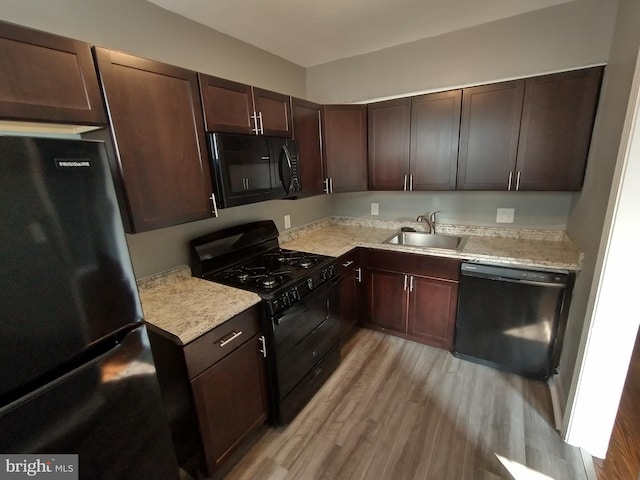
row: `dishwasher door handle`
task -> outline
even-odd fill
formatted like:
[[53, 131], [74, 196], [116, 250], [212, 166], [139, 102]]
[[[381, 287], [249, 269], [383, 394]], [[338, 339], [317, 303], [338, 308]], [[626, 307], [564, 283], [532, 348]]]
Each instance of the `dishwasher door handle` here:
[[526, 285], [534, 286], [538, 286], [548, 288], [565, 288], [567, 283], [561, 282], [547, 282], [531, 280], [516, 279], [505, 277], [489, 275], [477, 274], [466, 272], [461, 275], [461, 277], [468, 277], [504, 282]]

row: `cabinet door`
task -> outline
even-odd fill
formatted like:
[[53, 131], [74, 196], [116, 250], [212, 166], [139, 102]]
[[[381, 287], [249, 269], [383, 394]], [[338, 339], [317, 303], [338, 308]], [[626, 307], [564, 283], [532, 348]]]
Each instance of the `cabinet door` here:
[[356, 329], [360, 312], [360, 289], [362, 278], [362, 270], [360, 250], [353, 250], [338, 259], [338, 266], [340, 275], [339, 286], [339, 307], [341, 326], [341, 338], [344, 343], [352, 336]]
[[367, 105], [368, 117], [368, 184], [369, 190], [410, 190], [409, 165], [411, 98], [401, 98]]
[[411, 127], [411, 158], [412, 190], [454, 190], [456, 186], [456, 178], [462, 94], [462, 90], [455, 90], [446, 92], [423, 95], [412, 98]]
[[255, 133], [255, 126], [252, 119], [254, 113], [251, 86], [199, 73], [198, 76], [204, 116], [205, 127], [208, 132], [221, 132], [247, 134]]
[[27, 121], [66, 123], [88, 125], [102, 125], [107, 123], [95, 69], [89, 45], [82, 42], [5, 23], [0, 22], [0, 118]]
[[294, 138], [298, 144], [299, 167], [301, 188], [302, 194], [319, 194], [323, 192], [324, 169], [322, 159], [321, 130], [321, 105], [292, 97], [292, 109]]
[[266, 420], [268, 411], [266, 377], [264, 359], [259, 351], [259, 336], [257, 335], [240, 347], [193, 379], [191, 383], [207, 463], [210, 472], [215, 471], [216, 467], [224, 460], [238, 443], [251, 431]]
[[139, 232], [201, 219], [213, 216], [210, 196], [212, 192], [211, 179], [205, 144], [203, 123], [198, 93], [196, 72], [97, 47], [95, 53], [112, 127], [112, 132], [117, 150], [118, 163], [130, 215], [132, 231]]
[[408, 277], [404, 274], [368, 268], [366, 272], [367, 296], [368, 307], [366, 323], [375, 328], [402, 334], [406, 334], [407, 295]]
[[526, 80], [523, 112], [517, 160], [518, 184], [519, 190], [581, 190], [590, 143], [601, 82], [603, 67], [596, 67], [590, 69], [580, 70], [530, 78]]
[[518, 80], [463, 89], [457, 184], [457, 190], [501, 190], [514, 189], [515, 181], [515, 166], [524, 91], [524, 80]]
[[257, 115], [261, 133], [268, 136], [277, 136], [281, 137], [292, 138], [292, 127], [290, 101], [290, 96], [253, 87], [253, 92], [254, 108]]
[[413, 275], [410, 281], [410, 288], [407, 327], [407, 334], [414, 337], [418, 337], [424, 343], [449, 350], [453, 349], [454, 334], [457, 303], [458, 283]]
[[326, 176], [331, 179], [334, 193], [367, 190], [367, 118], [365, 105], [325, 105], [322, 110], [323, 144], [323, 151], [325, 156]]

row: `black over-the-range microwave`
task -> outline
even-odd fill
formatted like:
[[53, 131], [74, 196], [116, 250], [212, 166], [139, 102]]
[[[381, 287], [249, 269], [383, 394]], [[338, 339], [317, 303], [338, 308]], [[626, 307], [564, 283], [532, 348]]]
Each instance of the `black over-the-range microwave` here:
[[212, 175], [214, 184], [219, 194], [218, 207], [224, 208], [274, 199], [294, 198], [300, 190], [297, 143], [293, 140], [275, 137], [220, 133], [208, 133]]

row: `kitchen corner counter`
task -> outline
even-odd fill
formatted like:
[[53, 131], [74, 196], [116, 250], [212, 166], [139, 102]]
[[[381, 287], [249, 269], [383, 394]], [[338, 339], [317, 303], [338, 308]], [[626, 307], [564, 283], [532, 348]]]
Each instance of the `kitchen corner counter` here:
[[138, 280], [138, 288], [146, 323], [153, 330], [179, 344], [185, 345], [252, 306], [260, 302], [260, 298], [257, 294], [193, 277], [188, 266], [183, 266], [151, 277]]
[[392, 245], [382, 243], [399, 230], [400, 226], [411, 226], [419, 230], [422, 226], [411, 222], [387, 222], [356, 219], [333, 218], [281, 233], [281, 246], [285, 248], [338, 257], [357, 247], [371, 248], [446, 257], [516, 267], [579, 271], [582, 266], [582, 253], [578, 245], [566, 236], [565, 232], [551, 231], [516, 230], [476, 227], [464, 227], [444, 225], [440, 226], [439, 233], [460, 235], [467, 238], [460, 251], [400, 245]]

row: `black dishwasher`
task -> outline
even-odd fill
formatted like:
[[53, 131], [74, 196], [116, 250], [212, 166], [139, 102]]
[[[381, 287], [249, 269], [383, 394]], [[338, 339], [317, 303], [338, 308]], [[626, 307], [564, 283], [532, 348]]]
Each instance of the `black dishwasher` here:
[[459, 291], [459, 298], [454, 352], [455, 356], [545, 382], [553, 373], [558, 364], [566, 322], [574, 275], [567, 272], [553, 272], [528, 270], [470, 263], [462, 263]]

